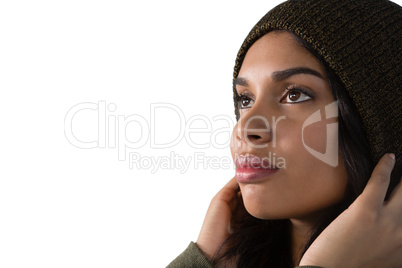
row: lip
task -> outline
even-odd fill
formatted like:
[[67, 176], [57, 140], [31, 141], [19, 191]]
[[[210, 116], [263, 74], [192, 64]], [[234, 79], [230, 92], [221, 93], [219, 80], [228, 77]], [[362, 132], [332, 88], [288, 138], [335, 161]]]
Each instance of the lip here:
[[236, 178], [239, 183], [251, 183], [260, 181], [279, 171], [279, 168], [272, 165], [267, 158], [261, 158], [257, 156], [253, 155], [241, 155], [235, 160], [236, 168]]

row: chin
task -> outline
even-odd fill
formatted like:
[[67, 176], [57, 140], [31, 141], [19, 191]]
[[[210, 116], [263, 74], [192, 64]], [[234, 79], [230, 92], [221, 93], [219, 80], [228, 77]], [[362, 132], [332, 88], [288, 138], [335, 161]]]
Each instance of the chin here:
[[269, 220], [292, 219], [306, 219], [315, 218], [321, 214], [326, 208], [301, 207], [296, 204], [285, 204], [280, 205], [278, 202], [269, 204], [264, 204], [245, 198], [247, 199], [243, 199], [244, 206], [249, 214], [256, 218], [264, 220]]
[[[257, 202], [252, 201], [245, 199], [247, 200], [243, 200], [244, 204], [245, 207], [248, 213], [254, 217], [259, 219], [266, 220], [271, 219], [269, 220], [280, 219], [284, 219], [289, 218], [287, 214], [288, 213], [283, 213], [284, 211], [283, 210], [279, 212], [279, 211], [272, 207], [276, 207], [274, 206], [269, 206], [265, 204], [260, 204]], [[271, 207], [271, 209], [267, 208]]]

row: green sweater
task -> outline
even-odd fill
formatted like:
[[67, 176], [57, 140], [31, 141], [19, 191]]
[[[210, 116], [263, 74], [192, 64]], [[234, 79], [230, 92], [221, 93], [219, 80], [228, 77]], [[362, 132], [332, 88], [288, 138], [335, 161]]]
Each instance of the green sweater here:
[[[185, 251], [183, 252], [166, 267], [169, 268], [213, 268], [213, 266], [207, 259], [203, 254], [201, 251], [194, 242], [191, 242]], [[295, 268], [319, 268], [321, 267], [315, 266], [299, 266]]]

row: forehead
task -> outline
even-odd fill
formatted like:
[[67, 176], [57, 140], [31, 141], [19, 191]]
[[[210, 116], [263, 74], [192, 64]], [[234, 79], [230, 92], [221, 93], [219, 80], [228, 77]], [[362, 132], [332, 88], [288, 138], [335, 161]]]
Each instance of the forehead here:
[[324, 69], [320, 62], [308, 51], [300, 45], [293, 35], [285, 31], [271, 31], [260, 38], [248, 49], [240, 70], [239, 76], [244, 75], [247, 70], [258, 72], [270, 73], [284, 69], [298, 67], [306, 67], [314, 69], [321, 73], [324, 77]]

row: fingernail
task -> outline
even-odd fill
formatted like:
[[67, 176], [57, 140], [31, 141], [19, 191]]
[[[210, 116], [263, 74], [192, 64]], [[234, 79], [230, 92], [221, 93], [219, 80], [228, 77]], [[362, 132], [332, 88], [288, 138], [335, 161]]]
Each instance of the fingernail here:
[[393, 153], [389, 153], [388, 156], [394, 160], [395, 160], [395, 155]]

